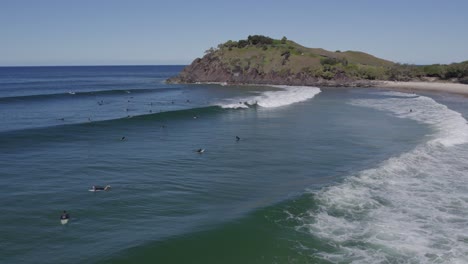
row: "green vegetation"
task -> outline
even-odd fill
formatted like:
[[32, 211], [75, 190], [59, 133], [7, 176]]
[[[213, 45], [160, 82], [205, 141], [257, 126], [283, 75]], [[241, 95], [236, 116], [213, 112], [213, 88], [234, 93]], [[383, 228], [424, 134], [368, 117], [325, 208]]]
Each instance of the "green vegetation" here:
[[267, 74], [273, 72], [280, 76], [291, 76], [299, 74], [307, 76], [329, 80], [339, 77], [355, 80], [390, 80], [399, 81], [420, 80], [430, 78], [441, 80], [448, 80], [468, 83], [468, 61], [446, 65], [439, 64], [418, 66], [417, 65], [399, 64], [372, 56], [372, 55], [356, 51], [338, 51], [333, 52], [317, 48], [306, 48], [284, 37], [280, 40], [260, 35], [252, 35], [246, 39], [235, 41], [230, 40], [219, 45], [217, 49], [212, 48], [206, 52], [208, 57], [219, 59], [226, 68], [234, 73], [245, 73], [254, 68], [258, 74]]

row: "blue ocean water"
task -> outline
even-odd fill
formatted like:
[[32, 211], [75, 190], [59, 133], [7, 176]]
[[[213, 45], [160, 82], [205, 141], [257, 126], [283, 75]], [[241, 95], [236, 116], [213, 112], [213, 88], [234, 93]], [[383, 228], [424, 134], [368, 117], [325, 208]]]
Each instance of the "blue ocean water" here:
[[[0, 185], [5, 190], [0, 194], [2, 214], [0, 218], [0, 263], [350, 263], [464, 263], [468, 261], [468, 194], [466, 184], [468, 128], [465, 117], [468, 112], [465, 98], [442, 94], [410, 94], [379, 89], [362, 89], [268, 86], [226, 86], [214, 84], [180, 85], [166, 84], [165, 80], [181, 71], [183, 66], [101, 66], [97, 67], [0, 67]], [[92, 185], [112, 185], [109, 192], [88, 192]], [[70, 212], [71, 222], [63, 226], [59, 220], [62, 210]]]

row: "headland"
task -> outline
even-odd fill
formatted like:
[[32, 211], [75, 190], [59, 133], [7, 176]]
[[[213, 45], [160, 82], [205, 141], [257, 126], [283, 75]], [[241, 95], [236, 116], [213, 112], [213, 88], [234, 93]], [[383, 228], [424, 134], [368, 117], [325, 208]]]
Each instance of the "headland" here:
[[203, 83], [214, 82], [232, 84], [294, 85], [299, 86], [338, 87], [378, 87], [405, 90], [418, 90], [439, 91], [462, 94], [468, 94], [468, 61], [446, 65], [437, 64], [429, 65], [412, 65], [395, 63], [360, 51], [329, 51], [319, 48], [308, 48], [286, 38], [274, 39], [259, 35], [253, 35], [244, 40], [232, 41], [230, 40], [206, 51], [202, 58], [197, 58], [178, 75], [166, 81], [170, 83]]

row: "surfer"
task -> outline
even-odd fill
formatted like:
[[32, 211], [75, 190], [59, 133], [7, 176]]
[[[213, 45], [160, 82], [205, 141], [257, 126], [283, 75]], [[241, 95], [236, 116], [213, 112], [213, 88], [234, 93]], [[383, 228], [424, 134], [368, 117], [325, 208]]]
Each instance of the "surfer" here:
[[109, 185], [104, 186], [106, 187], [98, 186], [92, 186], [92, 190], [95, 191], [106, 191], [110, 190], [111, 186]]
[[236, 141], [240, 141], [240, 137], [238, 136], [236, 136]]
[[205, 150], [201, 148], [199, 149], [195, 152], [201, 153], [205, 152], [203, 151]]
[[126, 137], [124, 136], [119, 140], [123, 141], [126, 140]]
[[65, 209], [60, 217], [61, 220], [68, 220], [70, 218], [68, 213], [66, 211]]

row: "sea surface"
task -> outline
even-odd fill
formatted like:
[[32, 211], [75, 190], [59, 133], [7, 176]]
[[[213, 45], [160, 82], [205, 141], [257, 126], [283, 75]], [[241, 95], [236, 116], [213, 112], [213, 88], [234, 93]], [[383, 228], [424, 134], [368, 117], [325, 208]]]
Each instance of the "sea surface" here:
[[[166, 79], [177, 74], [184, 66], [102, 66], [96, 67], [0, 67], [0, 263], [347, 263], [468, 263], [468, 98], [446, 94], [415, 94], [378, 89], [293, 87], [281, 86], [234, 86], [214, 84], [179, 85], [165, 83]], [[111, 191], [89, 192], [92, 185], [112, 186]], [[72, 219], [65, 225], [60, 224], [60, 214], [66, 209]]]

